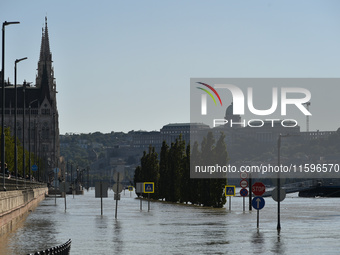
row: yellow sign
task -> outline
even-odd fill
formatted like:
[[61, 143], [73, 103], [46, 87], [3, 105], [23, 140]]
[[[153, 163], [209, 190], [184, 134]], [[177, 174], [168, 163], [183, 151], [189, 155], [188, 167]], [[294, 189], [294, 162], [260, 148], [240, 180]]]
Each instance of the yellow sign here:
[[226, 185], [225, 188], [225, 196], [235, 196], [236, 188], [236, 186], [232, 185]]
[[154, 193], [154, 182], [144, 182], [143, 189], [143, 193]]
[[128, 190], [131, 191], [133, 191], [133, 186], [128, 186]]

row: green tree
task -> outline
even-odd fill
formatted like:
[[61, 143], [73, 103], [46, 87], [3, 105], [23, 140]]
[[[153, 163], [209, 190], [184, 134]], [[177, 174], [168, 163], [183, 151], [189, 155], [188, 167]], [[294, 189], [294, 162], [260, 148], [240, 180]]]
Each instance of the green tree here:
[[[212, 132], [209, 132], [206, 137], [203, 138], [201, 146], [202, 155], [204, 158], [204, 164], [207, 165], [212, 165], [216, 164], [214, 161], [215, 157], [214, 152], [215, 152], [214, 147], [215, 140], [213, 136]], [[201, 199], [200, 203], [204, 205], [205, 206], [213, 206], [213, 202], [211, 194], [211, 187], [212, 185], [210, 184], [212, 179], [210, 179], [206, 178], [202, 180], [201, 191]]]
[[[190, 180], [190, 191], [191, 189], [190, 195], [190, 199], [191, 203], [196, 204], [201, 204], [201, 191], [202, 179], [195, 178]], [[194, 164], [190, 164], [191, 171], [195, 171], [194, 170], [195, 165], [200, 165], [201, 154], [199, 150], [199, 146], [197, 142], [198, 141], [196, 141], [193, 146], [192, 152], [191, 155], [191, 163], [193, 163]]]
[[185, 141], [182, 140], [182, 136], [180, 135], [178, 139], [176, 139], [176, 143], [172, 143], [169, 153], [169, 181], [168, 185], [170, 185], [170, 193], [168, 197], [166, 197], [166, 201], [176, 202], [180, 201], [180, 194], [181, 196], [180, 189], [181, 181], [183, 170], [183, 159], [185, 152]]
[[158, 190], [159, 172], [159, 168], [158, 155], [155, 151], [155, 148], [150, 146], [149, 148], [149, 152], [147, 154], [144, 150], [143, 156], [141, 159], [141, 166], [137, 168], [135, 173], [134, 182], [154, 182], [155, 187], [154, 188], [155, 192], [150, 195], [152, 198], [157, 199], [158, 197]]
[[[226, 202], [226, 198], [224, 194], [223, 193], [225, 186], [227, 183], [226, 178], [217, 178], [215, 179], [211, 179], [210, 184], [210, 188], [211, 194], [210, 196], [212, 204], [213, 207], [222, 208], [223, 206]], [[225, 142], [225, 136], [222, 132], [221, 135], [214, 148], [213, 154], [214, 156], [215, 164], [217, 164], [221, 166], [226, 166], [228, 162], [228, 157], [227, 148]]]
[[168, 164], [169, 156], [169, 147], [165, 141], [163, 141], [160, 154], [159, 173], [160, 173], [159, 184], [159, 198], [163, 199], [169, 196], [170, 190], [169, 192], [169, 187], [168, 183], [170, 176], [168, 166], [169, 168], [169, 162]]
[[180, 202], [184, 203], [182, 202], [189, 203], [187, 202], [191, 201], [191, 191], [192, 193], [191, 187], [190, 170], [190, 145], [187, 145], [186, 150], [186, 152], [182, 160], [183, 161], [182, 166], [183, 171], [181, 181], [180, 193], [181, 192], [180, 198]]

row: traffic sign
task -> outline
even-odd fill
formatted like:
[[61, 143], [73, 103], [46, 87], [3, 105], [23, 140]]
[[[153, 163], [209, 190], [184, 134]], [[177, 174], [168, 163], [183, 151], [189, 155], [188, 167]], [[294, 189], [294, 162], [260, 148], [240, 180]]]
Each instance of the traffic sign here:
[[115, 182], [122, 182], [124, 178], [124, 173], [120, 172], [115, 172], [113, 176], [114, 183]]
[[113, 190], [113, 192], [117, 193], [118, 191], [118, 193], [122, 192], [123, 188], [123, 185], [120, 183], [115, 183], [112, 188]]
[[286, 196], [286, 191], [284, 189], [280, 188], [280, 192], [278, 192], [277, 186], [272, 192], [272, 197], [274, 201], [278, 202], [279, 198], [279, 193], [280, 195], [280, 202], [284, 200]]
[[248, 187], [248, 182], [246, 180], [242, 180], [240, 181], [240, 185], [243, 189], [244, 188]]
[[236, 187], [233, 185], [226, 185], [225, 188], [225, 195], [228, 196], [235, 196]]
[[[108, 197], [108, 190], [109, 184], [108, 182], [104, 182], [100, 181], [101, 182], [96, 182], [95, 185], [95, 198], [99, 198], [101, 197], [105, 198]], [[72, 191], [74, 188], [72, 183], [72, 185]]]
[[143, 193], [154, 193], [154, 182], [144, 182], [143, 189]]
[[114, 200], [120, 200], [120, 194], [119, 193], [115, 193], [114, 196]]
[[263, 195], [263, 194], [265, 191], [265, 185], [261, 182], [257, 182], [253, 184], [252, 187], [252, 191], [254, 195], [259, 196]]
[[37, 171], [38, 170], [38, 166], [35, 164], [33, 164], [32, 167], [32, 171]]
[[256, 196], [258, 197], [254, 197], [252, 201], [252, 205], [254, 209], [259, 210], [261, 210], [265, 205], [265, 201], [262, 197]]
[[242, 188], [240, 191], [240, 195], [243, 197], [247, 196], [248, 194], [248, 190], [246, 188]]
[[133, 191], [134, 187], [132, 186], [128, 186], [128, 190], [131, 191]]
[[249, 175], [245, 172], [241, 172], [240, 176], [242, 179], [246, 179], [248, 176]]
[[136, 184], [136, 193], [143, 193], [143, 189], [144, 183], [140, 182], [139, 182], [137, 183]]

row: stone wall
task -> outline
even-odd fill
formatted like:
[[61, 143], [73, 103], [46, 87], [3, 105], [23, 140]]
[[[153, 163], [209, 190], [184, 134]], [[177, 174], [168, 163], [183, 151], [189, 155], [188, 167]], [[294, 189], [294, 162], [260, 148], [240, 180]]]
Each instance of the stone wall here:
[[6, 192], [0, 192], [0, 236], [9, 232], [13, 230], [16, 224], [26, 217], [29, 212], [37, 207], [39, 203], [43, 200], [48, 192], [48, 187], [42, 187], [44, 188], [39, 188], [23, 190], [8, 191]]

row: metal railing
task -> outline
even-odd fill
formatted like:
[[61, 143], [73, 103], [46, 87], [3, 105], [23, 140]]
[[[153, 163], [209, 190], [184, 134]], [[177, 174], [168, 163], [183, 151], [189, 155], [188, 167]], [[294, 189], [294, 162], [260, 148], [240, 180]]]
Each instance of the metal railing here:
[[70, 254], [71, 244], [72, 240], [70, 238], [67, 242], [61, 245], [57, 246], [41, 251], [33, 253], [26, 254], [29, 255], [68, 255]]
[[[7, 177], [6, 175], [5, 179], [5, 183], [6, 191], [19, 190], [31, 189], [47, 187], [47, 184], [45, 183], [35, 181], [31, 181], [28, 179], [19, 178], [17, 179], [14, 177]], [[0, 183], [3, 183], [3, 176], [0, 176]], [[2, 191], [2, 185], [0, 188], [0, 191]]]

